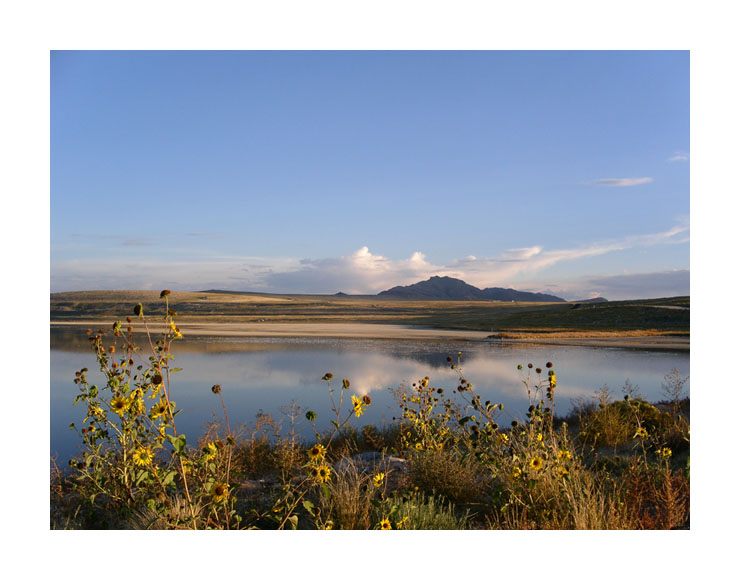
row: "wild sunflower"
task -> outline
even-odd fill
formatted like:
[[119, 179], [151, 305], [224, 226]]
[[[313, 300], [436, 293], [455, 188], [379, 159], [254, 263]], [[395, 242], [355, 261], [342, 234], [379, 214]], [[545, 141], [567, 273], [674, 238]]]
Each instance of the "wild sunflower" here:
[[521, 475], [521, 470], [518, 466], [514, 466], [512, 470], [512, 478], [515, 479], [519, 478]]
[[647, 438], [648, 434], [647, 430], [643, 427], [639, 427], [636, 432], [634, 436], [636, 438]]
[[657, 451], [657, 454], [662, 458], [667, 459], [671, 457], [672, 455], [672, 451], [670, 448], [664, 447]]
[[317, 468], [316, 472], [316, 476], [322, 483], [328, 481], [331, 476], [331, 468], [327, 465], [322, 465]]
[[165, 401], [161, 401], [156, 404], [151, 408], [150, 413], [150, 418], [154, 420], [161, 416], [165, 416], [164, 415], [167, 409], [167, 405]]
[[572, 457], [570, 451], [566, 450], [559, 450], [558, 453], [558, 459], [566, 460], [570, 460]]
[[536, 456], [531, 459], [529, 463], [530, 467], [536, 470], [537, 470], [541, 469], [543, 465], [543, 461], [540, 457]]
[[212, 500], [216, 503], [220, 503], [226, 500], [228, 496], [229, 490], [228, 484], [220, 482], [215, 482], [212, 487], [210, 493]]
[[128, 409], [129, 405], [129, 401], [127, 398], [117, 395], [111, 401], [111, 407], [113, 411], [123, 417], [124, 412]]
[[352, 395], [353, 410], [356, 417], [360, 417], [364, 411], [364, 403], [362, 399]]
[[402, 529], [408, 520], [409, 519], [408, 516], [404, 516], [401, 520], [398, 521], [396, 525], [396, 529]]
[[209, 461], [215, 459], [217, 453], [217, 449], [215, 443], [210, 443], [202, 449], [205, 461]]
[[153, 457], [153, 453], [149, 448], [145, 447], [140, 447], [134, 452], [133, 457], [135, 464], [143, 467], [151, 464]]
[[175, 324], [173, 320], [170, 320], [170, 327], [172, 331], [176, 338], [183, 338], [183, 336], [179, 329]]
[[380, 522], [380, 529], [383, 530], [391, 530], [392, 528], [391, 522], [386, 518]]
[[569, 474], [567, 473], [569, 473], [567, 469], [561, 466], [561, 467], [558, 468], [558, 472], [561, 478], [563, 478]]
[[310, 460], [314, 462], [318, 462], [324, 459], [326, 452], [325, 447], [321, 444], [315, 444], [308, 452], [308, 456]]
[[378, 488], [382, 486], [385, 480], [385, 473], [382, 472], [377, 474], [373, 477], [373, 483], [374, 487]]

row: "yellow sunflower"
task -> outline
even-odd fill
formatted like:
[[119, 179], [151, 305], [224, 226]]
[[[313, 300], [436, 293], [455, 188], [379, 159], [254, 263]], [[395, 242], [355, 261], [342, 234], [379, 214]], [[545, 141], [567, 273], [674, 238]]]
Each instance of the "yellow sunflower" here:
[[541, 469], [543, 465], [543, 461], [540, 457], [536, 456], [531, 459], [529, 463], [530, 467], [536, 470], [537, 470]]
[[386, 518], [380, 522], [380, 529], [383, 530], [391, 530], [392, 528], [391, 522]]
[[519, 478], [521, 475], [521, 470], [519, 467], [515, 466], [512, 470], [512, 478], [515, 479]]
[[325, 457], [326, 451], [325, 447], [321, 444], [316, 444], [308, 451], [308, 455], [310, 460], [314, 462], [319, 462]]
[[572, 458], [570, 451], [566, 450], [559, 450], [558, 453], [558, 459], [569, 460]]
[[209, 461], [215, 459], [217, 453], [217, 449], [215, 443], [210, 443], [203, 448], [203, 454], [206, 461]]
[[165, 401], [161, 401], [156, 404], [151, 408], [150, 413], [150, 418], [153, 420], [159, 417], [164, 415], [167, 409], [167, 405]]
[[212, 499], [216, 503], [220, 503], [226, 500], [228, 496], [229, 490], [229, 486], [225, 483], [218, 482], [213, 484], [210, 494]]
[[178, 327], [175, 325], [174, 320], [170, 320], [170, 328], [177, 339], [178, 338], [183, 338], [183, 336]]
[[134, 452], [133, 457], [135, 464], [141, 466], [147, 466], [151, 464], [153, 458], [153, 454], [151, 450], [145, 447], [141, 447]]
[[356, 417], [360, 417], [364, 411], [364, 403], [362, 399], [354, 395], [352, 395], [353, 410]]
[[113, 411], [123, 417], [124, 412], [128, 409], [129, 405], [129, 401], [127, 398], [116, 395], [111, 401], [111, 407]]
[[374, 487], [378, 488], [382, 486], [384, 484], [385, 478], [385, 473], [382, 472], [377, 474], [373, 477], [373, 483]]
[[327, 465], [322, 465], [317, 468], [316, 473], [316, 477], [319, 481], [324, 482], [328, 481], [331, 476], [331, 468]]
[[644, 438], [648, 437], [648, 433], [646, 429], [643, 427], [639, 427], [636, 432], [634, 436], [636, 438]]

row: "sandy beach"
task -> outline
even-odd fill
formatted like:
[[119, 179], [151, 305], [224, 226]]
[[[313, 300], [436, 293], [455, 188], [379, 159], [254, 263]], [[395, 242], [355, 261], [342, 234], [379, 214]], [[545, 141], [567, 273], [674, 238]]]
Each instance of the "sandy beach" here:
[[[187, 336], [252, 337], [296, 337], [431, 340], [489, 340], [512, 345], [534, 345], [545, 344], [570, 346], [686, 350], [690, 350], [690, 338], [681, 336], [626, 336], [560, 337], [548, 335], [519, 338], [489, 339], [490, 333], [485, 331], [428, 328], [405, 325], [389, 324], [339, 323], [280, 323], [230, 322], [182, 322], [178, 327]], [[60, 327], [109, 328], [109, 321], [97, 320], [77, 320], [73, 321], [52, 321], [50, 325]], [[143, 326], [137, 321], [133, 321], [135, 332], [143, 331]]]

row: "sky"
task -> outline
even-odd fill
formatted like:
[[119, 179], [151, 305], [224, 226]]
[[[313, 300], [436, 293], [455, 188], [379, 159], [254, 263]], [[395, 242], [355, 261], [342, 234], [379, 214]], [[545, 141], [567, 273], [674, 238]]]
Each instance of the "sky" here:
[[439, 275], [457, 277], [480, 288], [501, 287], [549, 293], [571, 300], [602, 296], [610, 300], [689, 295], [689, 51], [676, 51], [163, 51], [51, 51], [50, 69], [51, 292], [108, 289], [232, 290], [282, 293], [369, 294]]

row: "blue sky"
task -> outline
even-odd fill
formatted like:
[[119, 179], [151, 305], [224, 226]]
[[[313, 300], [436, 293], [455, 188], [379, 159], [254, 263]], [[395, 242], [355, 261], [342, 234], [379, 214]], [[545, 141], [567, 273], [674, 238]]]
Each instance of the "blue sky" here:
[[480, 287], [500, 286], [553, 293], [571, 300], [599, 295], [615, 299], [689, 294], [689, 51], [646, 52], [368, 51], [118, 52], [58, 51], [51, 52], [51, 290], [170, 288], [174, 290], [224, 289], [300, 293], [370, 293], [440, 275], [454, 276]]

